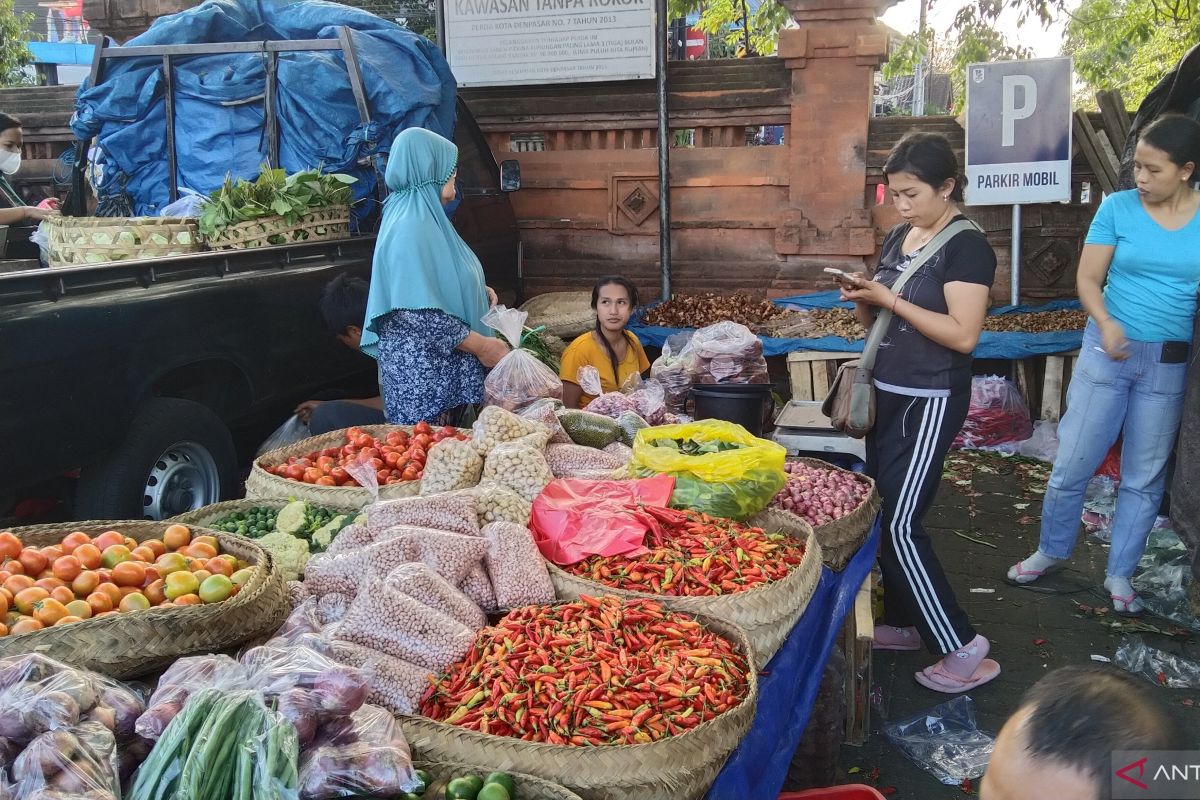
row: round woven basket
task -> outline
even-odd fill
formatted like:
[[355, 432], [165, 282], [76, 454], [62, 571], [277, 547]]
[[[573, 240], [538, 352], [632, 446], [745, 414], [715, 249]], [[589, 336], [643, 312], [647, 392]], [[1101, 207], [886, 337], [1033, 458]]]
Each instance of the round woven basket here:
[[[305, 439], [283, 448], [266, 453], [255, 461], [246, 483], [246, 498], [253, 500], [278, 499], [297, 499], [328, 507], [357, 510], [377, 499], [386, 500], [419, 495], [421, 481], [411, 481], [378, 487], [378, 499], [371, 490], [360, 487], [346, 487], [313, 485], [280, 477], [262, 468], [281, 464], [290, 456], [302, 456], [331, 447], [342, 447], [346, 442], [344, 429]], [[360, 430], [379, 439], [394, 431], [412, 431], [411, 427], [392, 425], [358, 426]]]
[[760, 585], [743, 592], [712, 596], [682, 596], [651, 594], [619, 589], [569, 573], [547, 560], [546, 564], [559, 599], [573, 600], [582, 595], [612, 594], [623, 597], [653, 599], [671, 610], [695, 614], [703, 614], [732, 623], [745, 633], [757, 663], [763, 665], [769, 662], [805, 610], [820, 580], [822, 557], [822, 550], [809, 526], [801, 520], [801, 526], [781, 532], [805, 542], [805, 552], [800, 564], [783, 579]]
[[562, 786], [532, 775], [509, 771], [502, 766], [482, 767], [476, 765], [421, 761], [417, 760], [412, 765], [417, 769], [422, 769], [431, 773], [435, 779], [431, 787], [427, 787], [424, 795], [432, 798], [441, 797], [446, 779], [448, 775], [471, 774], [483, 777], [494, 771], [504, 772], [513, 778], [517, 791], [517, 796], [523, 800], [582, 800], [577, 794]]
[[745, 633], [731, 623], [702, 615], [694, 615], [704, 626], [734, 643], [742, 653], [749, 655], [748, 692], [742, 703], [716, 718], [678, 736], [646, 744], [585, 747], [553, 745], [479, 733], [418, 716], [398, 716], [405, 737], [417, 758], [454, 763], [509, 765], [518, 772], [531, 774], [565, 786], [585, 800], [699, 800], [708, 790], [725, 761], [746, 734], [753, 722], [757, 698], [757, 668]]
[[[876, 488], [874, 480], [867, 475], [842, 469], [819, 459], [803, 458], [789, 458], [788, 462], [797, 462], [827, 470], [835, 470], [852, 474], [856, 479], [869, 485], [871, 490], [858, 508], [841, 518], [812, 528], [821, 547], [824, 561], [831, 569], [840, 570], [868, 536], [881, 506], [882, 500]], [[771, 507], [761, 512], [750, 520], [752, 525], [789, 534], [802, 529], [798, 526], [809, 527], [809, 523], [799, 516], [783, 509]]]
[[196, 219], [165, 217], [116, 218], [112, 217], [72, 217], [54, 214], [47, 218], [48, 260], [52, 267], [67, 266], [135, 259], [159, 258], [197, 252], [203, 248]]
[[[258, 567], [237, 595], [216, 604], [156, 608], [83, 621], [29, 633], [0, 637], [0, 657], [36, 652], [117, 678], [128, 678], [156, 671], [179, 657], [228, 649], [280, 627], [287, 616], [288, 606], [285, 584], [269, 553], [248, 539], [196, 527], [193, 531], [217, 537], [222, 553], [229, 553]], [[58, 543], [68, 533], [79, 530], [93, 537], [114, 529], [138, 541], [161, 537], [168, 523], [147, 521], [87, 521], [11, 529], [28, 546], [42, 547]]]
[[595, 313], [591, 308], [591, 292], [559, 292], [539, 295], [524, 303], [519, 309], [528, 313], [527, 326], [531, 328], [543, 327], [548, 335], [558, 337], [568, 341], [593, 328], [595, 324]]
[[[279, 511], [292, 500], [272, 498], [274, 499], [254, 500], [248, 499], [227, 501], [209, 505], [171, 518], [167, 522], [205, 527], [232, 514], [246, 511], [256, 507], [264, 507]], [[362, 509], [343, 505], [331, 504], [320, 504], [332, 512], [348, 514], [356, 514]]]
[[276, 215], [263, 217], [227, 226], [208, 239], [209, 246], [215, 250], [240, 249], [344, 238], [349, 237], [350, 210], [348, 206], [331, 206], [310, 211], [292, 223], [287, 222], [283, 216]]

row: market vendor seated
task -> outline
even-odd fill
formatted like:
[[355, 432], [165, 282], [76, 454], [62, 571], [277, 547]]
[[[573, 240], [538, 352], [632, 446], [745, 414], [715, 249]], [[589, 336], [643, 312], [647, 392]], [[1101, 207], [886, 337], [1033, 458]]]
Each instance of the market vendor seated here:
[[[358, 350], [362, 334], [362, 323], [365, 318], [370, 285], [363, 279], [343, 274], [335, 278], [326, 286], [319, 303], [320, 310], [328, 327], [342, 344]], [[369, 398], [333, 400], [308, 400], [300, 404], [294, 411], [301, 421], [306, 422], [313, 436], [354, 426], [383, 424], [385, 420], [382, 396], [376, 395]]]
[[[27, 205], [8, 181], [8, 177], [16, 173], [20, 167], [23, 142], [23, 134], [20, 119], [0, 112], [0, 225], [13, 226], [25, 223], [35, 224], [50, 215], [57, 206], [57, 200], [49, 200], [44, 203], [45, 207]], [[0, 258], [4, 258], [4, 253], [0, 253]]]
[[650, 363], [638, 338], [625, 329], [633, 310], [638, 304], [638, 292], [632, 282], [621, 276], [607, 276], [598, 280], [592, 292], [591, 307], [596, 313], [596, 328], [576, 338], [567, 348], [561, 359], [560, 376], [563, 382], [563, 402], [567, 408], [583, 408], [596, 397], [585, 394], [578, 381], [579, 368], [592, 365], [599, 372], [602, 391], [616, 392], [631, 376], [645, 374], [650, 368]]

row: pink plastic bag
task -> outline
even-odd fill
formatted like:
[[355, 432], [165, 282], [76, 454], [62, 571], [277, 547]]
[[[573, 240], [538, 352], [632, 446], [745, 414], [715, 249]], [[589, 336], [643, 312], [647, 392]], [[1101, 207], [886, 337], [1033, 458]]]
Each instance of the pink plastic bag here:
[[592, 555], [636, 555], [647, 552], [643, 544], [647, 532], [653, 528], [652, 520], [638, 508], [642, 505], [667, 506], [674, 488], [674, 478], [666, 474], [634, 481], [554, 480], [534, 502], [530, 527], [541, 552], [546, 559], [561, 565], [573, 564]]

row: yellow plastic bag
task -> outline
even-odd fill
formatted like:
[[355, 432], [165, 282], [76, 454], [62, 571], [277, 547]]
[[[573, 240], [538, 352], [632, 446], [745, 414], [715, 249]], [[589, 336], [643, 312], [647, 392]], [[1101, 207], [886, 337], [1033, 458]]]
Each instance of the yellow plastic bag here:
[[[786, 483], [784, 468], [786, 449], [773, 442], [755, 437], [739, 425], [717, 420], [705, 420], [697, 422], [641, 429], [636, 435], [630, 469], [635, 478], [667, 473], [677, 480], [670, 504], [676, 508], [689, 509], [725, 518], [745, 519], [763, 510]], [[736, 447], [716, 452], [690, 454], [684, 450], [704, 449], [715, 444]]]

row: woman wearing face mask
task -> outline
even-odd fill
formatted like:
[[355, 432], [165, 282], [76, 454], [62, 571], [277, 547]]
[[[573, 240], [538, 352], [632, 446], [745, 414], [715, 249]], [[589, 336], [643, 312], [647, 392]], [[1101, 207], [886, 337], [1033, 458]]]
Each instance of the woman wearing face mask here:
[[0, 112], [0, 225], [15, 225], [25, 222], [36, 222], [46, 218], [53, 210], [27, 206], [8, 181], [8, 177], [16, 173], [20, 166], [23, 141], [21, 124], [18, 119]]

